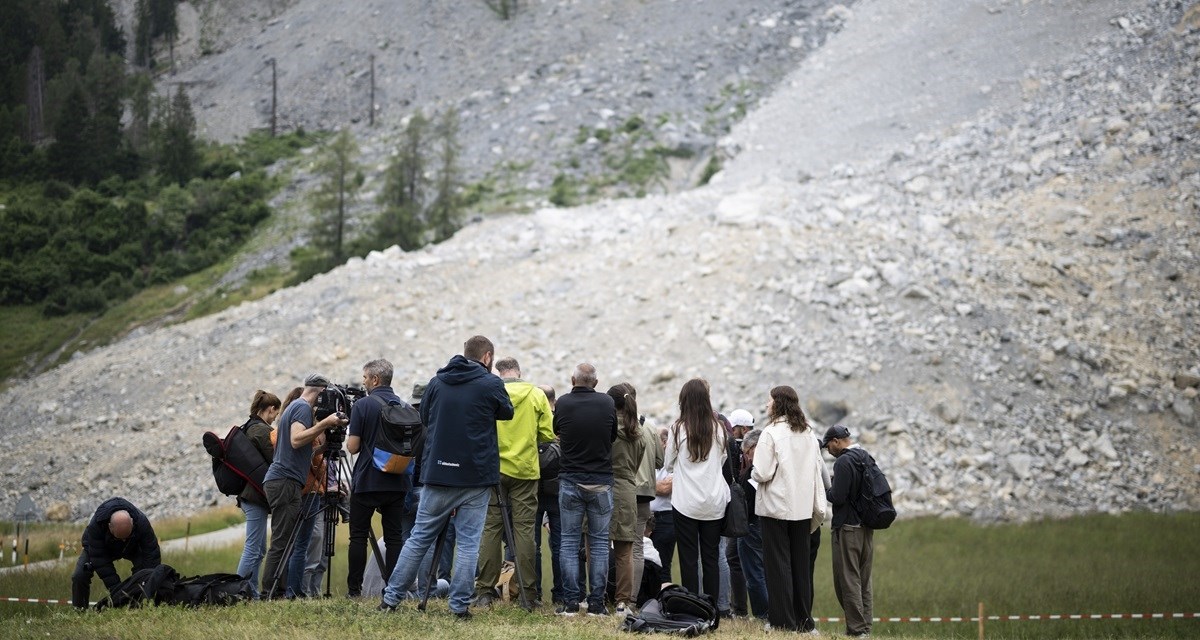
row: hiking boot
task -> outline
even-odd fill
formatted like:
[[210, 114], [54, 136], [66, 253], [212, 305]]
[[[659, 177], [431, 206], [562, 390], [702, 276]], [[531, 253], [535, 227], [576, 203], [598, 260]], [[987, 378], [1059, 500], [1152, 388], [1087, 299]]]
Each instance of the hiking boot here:
[[472, 620], [473, 616], [469, 610], [465, 610], [460, 612], [453, 612], [454, 616], [459, 620], [466, 621]]
[[574, 616], [578, 614], [580, 610], [578, 603], [565, 603], [556, 608], [555, 615], [566, 616]]
[[587, 615], [592, 616], [609, 616], [610, 614], [605, 605], [601, 604], [594, 606], [589, 604], [587, 611]]
[[485, 592], [476, 596], [473, 605], [477, 607], [484, 607], [491, 608], [496, 601], [496, 597], [492, 594]]
[[377, 608], [378, 611], [390, 613], [397, 611], [397, 605], [392, 605], [385, 602], [387, 601], [382, 601]]

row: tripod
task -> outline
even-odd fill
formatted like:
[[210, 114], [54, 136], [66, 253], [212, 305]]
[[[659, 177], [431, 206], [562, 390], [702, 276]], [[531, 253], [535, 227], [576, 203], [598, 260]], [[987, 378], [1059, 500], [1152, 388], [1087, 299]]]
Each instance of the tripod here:
[[[326, 567], [326, 584], [324, 597], [331, 597], [332, 573], [332, 563], [330, 559], [335, 555], [336, 529], [339, 516], [348, 519], [348, 509], [339, 490], [328, 490], [328, 479], [332, 477], [349, 482], [351, 476], [345, 452], [339, 447], [335, 449], [327, 449], [323, 454], [325, 469], [325, 478], [326, 489], [323, 499], [309, 512], [300, 514], [295, 525], [289, 534], [282, 557], [272, 578], [271, 587], [268, 593], [275, 593], [286, 572], [292, 556], [295, 551], [295, 544], [303, 527], [312, 526], [311, 521], [316, 514], [324, 512], [323, 547], [323, 556]], [[369, 530], [370, 545], [382, 572], [384, 565], [383, 557], [379, 549], [373, 530]]]

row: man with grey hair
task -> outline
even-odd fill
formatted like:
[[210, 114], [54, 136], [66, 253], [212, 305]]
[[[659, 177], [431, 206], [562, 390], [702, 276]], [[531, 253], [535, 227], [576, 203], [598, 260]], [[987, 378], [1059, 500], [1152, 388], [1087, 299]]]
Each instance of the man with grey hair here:
[[377, 359], [364, 364], [362, 371], [362, 382], [369, 395], [355, 403], [351, 412], [346, 448], [349, 453], [358, 454], [352, 472], [352, 491], [350, 503], [347, 591], [349, 597], [360, 597], [367, 556], [366, 544], [374, 513], [380, 514], [386, 557], [380, 574], [387, 577], [394, 568], [403, 545], [405, 499], [407, 492], [411, 490], [411, 472], [398, 474], [382, 471], [375, 463], [376, 444], [379, 437], [383, 407], [391, 405], [410, 406], [397, 396], [392, 388], [393, 366], [387, 359]]
[[[285, 408], [278, 421], [277, 440], [273, 461], [265, 475], [263, 484], [271, 512], [271, 540], [262, 579], [262, 593], [268, 598], [277, 596], [276, 589], [285, 550], [294, 535], [297, 548], [307, 546], [308, 538], [303, 529], [292, 533], [302, 524], [300, 510], [303, 489], [311, 463], [314, 442], [330, 428], [348, 424], [348, 417], [341, 413], [333, 413], [319, 421], [315, 421], [313, 411], [318, 395], [331, 385], [322, 374], [313, 373], [305, 377], [302, 395]], [[300, 595], [304, 566], [304, 554], [293, 554], [289, 560], [286, 596], [292, 598]]]
[[739, 479], [746, 497], [749, 527], [747, 535], [737, 539], [737, 548], [752, 613], [756, 618], [765, 619], [767, 615], [768, 597], [765, 580], [761, 526], [755, 513], [756, 483], [751, 476], [751, 469], [756, 446], [762, 433], [761, 429], [752, 429], [743, 435], [741, 445], [743, 460], [743, 473]]
[[560, 556], [564, 603], [555, 613], [570, 616], [577, 614], [583, 591], [579, 578], [579, 553], [582, 535], [583, 517], [587, 513], [590, 591], [587, 595], [588, 615], [606, 615], [605, 599], [608, 568], [609, 528], [613, 507], [612, 443], [617, 439], [618, 427], [614, 400], [607, 394], [594, 391], [598, 381], [594, 365], [583, 363], [577, 366], [571, 378], [572, 391], [556, 401], [553, 425], [562, 447], [561, 466], [559, 476], [559, 501], [562, 542]]

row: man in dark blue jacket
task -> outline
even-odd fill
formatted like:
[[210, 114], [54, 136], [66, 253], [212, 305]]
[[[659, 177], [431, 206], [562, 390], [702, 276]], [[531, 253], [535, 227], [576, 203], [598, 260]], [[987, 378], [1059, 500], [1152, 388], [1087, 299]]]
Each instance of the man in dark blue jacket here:
[[423, 485], [415, 526], [388, 581], [380, 610], [394, 610], [404, 595], [404, 589], [415, 579], [420, 563], [451, 515], [455, 511], [456, 548], [449, 603], [450, 611], [461, 618], [469, 618], [468, 606], [473, 593], [478, 550], [485, 520], [491, 487], [499, 484], [500, 466], [496, 421], [513, 419], [514, 409], [502, 380], [491, 372], [495, 346], [484, 336], [474, 336], [465, 343], [463, 355], [456, 355], [430, 381], [423, 396], [420, 411], [426, 430], [426, 444], [421, 459], [421, 481]]
[[127, 559], [133, 563], [133, 573], [145, 568], [153, 568], [161, 564], [161, 555], [157, 538], [147, 517], [131, 503], [117, 496], [102, 503], [83, 532], [81, 553], [72, 577], [72, 601], [76, 608], [85, 609], [89, 606], [90, 584], [94, 574], [98, 574], [110, 593], [122, 581], [114, 566], [115, 559]]

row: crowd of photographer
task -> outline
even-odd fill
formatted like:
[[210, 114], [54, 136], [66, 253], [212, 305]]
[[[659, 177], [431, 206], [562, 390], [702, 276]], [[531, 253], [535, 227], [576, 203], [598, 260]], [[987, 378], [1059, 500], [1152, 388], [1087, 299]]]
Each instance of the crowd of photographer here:
[[[766, 425], [756, 429], [753, 413], [739, 408], [727, 418], [715, 411], [708, 382], [695, 377], [679, 390], [677, 420], [657, 429], [638, 413], [636, 387], [625, 381], [599, 393], [595, 366], [580, 363], [571, 374], [571, 390], [555, 400], [554, 388], [525, 381], [515, 358], [496, 359], [492, 341], [477, 335], [406, 402], [392, 389], [393, 366], [385, 359], [364, 364], [361, 385], [334, 385], [323, 375], [311, 374], [284, 401], [263, 390], [254, 395], [244, 432], [265, 469], [260, 486], [251, 481], [236, 499], [246, 516], [246, 544], [236, 572], [253, 583], [255, 599], [319, 597], [338, 520], [349, 520], [347, 596], [383, 596], [378, 609], [391, 612], [406, 598], [426, 598], [440, 580], [452, 614], [469, 619], [471, 607], [488, 607], [509, 596], [530, 612], [543, 606], [542, 529], [548, 531], [553, 570], [550, 597], [558, 615], [632, 613], [671, 581], [675, 561], [683, 588], [709, 598], [722, 617], [752, 616], [766, 620], [769, 628], [812, 631], [813, 571], [828, 505], [831, 501], [834, 584], [851, 636], [870, 632], [872, 532], [858, 517], [856, 503], [870, 456], [852, 443], [847, 428], [835, 424], [820, 439], [805, 417], [793, 387], [774, 387], [766, 400]], [[122, 503], [95, 517], [113, 519], [105, 533], [97, 523], [93, 538], [131, 536], [138, 511]], [[85, 553], [75, 578], [77, 596], [90, 579], [95, 559], [114, 555], [85, 539]], [[831, 479], [820, 452], [826, 446], [838, 459]], [[501, 581], [506, 552], [516, 575]], [[370, 522], [379, 513], [383, 538], [376, 538]], [[115, 575], [109, 562], [98, 570], [108, 583]], [[270, 545], [266, 545], [267, 514], [271, 522]]]

